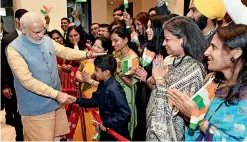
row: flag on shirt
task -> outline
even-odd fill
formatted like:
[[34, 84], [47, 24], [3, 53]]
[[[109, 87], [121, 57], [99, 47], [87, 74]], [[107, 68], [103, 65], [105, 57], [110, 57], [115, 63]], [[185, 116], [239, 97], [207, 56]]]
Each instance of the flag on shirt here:
[[138, 68], [139, 64], [139, 60], [138, 57], [134, 57], [133, 59], [133, 57], [129, 57], [128, 59], [121, 61], [122, 72], [122, 76], [128, 75], [132, 74], [134, 69]]
[[155, 53], [151, 51], [146, 48], [144, 48], [144, 51], [142, 56], [141, 63], [142, 67], [145, 67], [149, 65], [152, 61], [156, 55]]
[[125, 9], [129, 8], [128, 0], [124, 0], [124, 7]]
[[215, 89], [217, 88], [217, 84], [213, 83], [213, 79], [209, 80], [199, 91], [192, 96], [191, 100], [195, 102], [197, 105], [199, 109], [200, 110], [192, 110], [192, 112], [190, 122], [190, 128], [192, 129], [196, 129], [201, 122], [203, 121], [204, 117], [205, 116], [212, 101], [215, 95]]

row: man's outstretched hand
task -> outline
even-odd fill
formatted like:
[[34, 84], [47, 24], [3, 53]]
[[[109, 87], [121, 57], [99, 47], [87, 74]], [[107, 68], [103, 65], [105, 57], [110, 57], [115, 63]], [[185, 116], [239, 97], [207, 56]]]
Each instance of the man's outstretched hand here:
[[68, 93], [60, 92], [59, 93], [56, 98], [57, 101], [62, 104], [68, 104], [72, 103], [76, 101], [76, 98], [67, 94]]

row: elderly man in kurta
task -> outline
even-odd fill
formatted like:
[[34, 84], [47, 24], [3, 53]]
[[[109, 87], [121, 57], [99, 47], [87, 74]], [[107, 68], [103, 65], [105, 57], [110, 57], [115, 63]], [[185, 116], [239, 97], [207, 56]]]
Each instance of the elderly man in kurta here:
[[28, 12], [23, 15], [20, 21], [22, 29], [22, 34], [12, 42], [11, 42], [7, 48], [6, 53], [8, 61], [14, 76], [14, 83], [17, 96], [18, 110], [22, 117], [25, 139], [32, 141], [53, 141], [55, 137], [57, 137], [69, 133], [69, 126], [65, 110], [62, 104], [67, 104], [73, 102], [76, 98], [65, 93], [61, 92], [61, 88], [56, 61], [56, 56], [58, 56], [68, 60], [81, 60], [101, 55], [96, 53], [80, 51], [64, 47], [44, 35], [45, 28], [42, 19], [37, 13], [32, 12]]

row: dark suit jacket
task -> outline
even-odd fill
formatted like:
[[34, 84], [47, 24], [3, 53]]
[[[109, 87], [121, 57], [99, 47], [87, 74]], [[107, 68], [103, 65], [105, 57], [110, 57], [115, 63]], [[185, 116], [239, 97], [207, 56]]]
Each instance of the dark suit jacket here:
[[14, 88], [13, 81], [13, 76], [9, 65], [7, 61], [7, 58], [5, 52], [6, 47], [15, 39], [18, 37], [18, 34], [16, 30], [13, 32], [11, 32], [4, 36], [1, 42], [1, 65], [2, 63], [1, 72], [1, 85], [2, 89], [7, 88]]

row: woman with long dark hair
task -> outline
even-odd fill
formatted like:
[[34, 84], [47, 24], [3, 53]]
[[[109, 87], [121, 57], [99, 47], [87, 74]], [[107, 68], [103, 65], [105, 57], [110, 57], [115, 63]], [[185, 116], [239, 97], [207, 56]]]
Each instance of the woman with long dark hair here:
[[[219, 28], [213, 38], [211, 44], [205, 52], [205, 55], [208, 59], [208, 69], [215, 72], [210, 74], [206, 77], [205, 82], [209, 79], [213, 79], [214, 87], [208, 90], [214, 97], [204, 118], [197, 126], [195, 130], [186, 127], [185, 138], [186, 141], [247, 141], [247, 122], [246, 118], [247, 114], [246, 108], [247, 108], [247, 25], [230, 25], [228, 26]], [[190, 97], [181, 97], [184, 96], [188, 96], [174, 89], [169, 91], [169, 100], [184, 116], [185, 120], [190, 121], [192, 113], [192, 111], [199, 111], [198, 106], [195, 102], [190, 100]]]
[[134, 38], [135, 33], [134, 35], [135, 32], [137, 33], [138, 41], [140, 45], [139, 46], [139, 52], [141, 52], [144, 47], [142, 46], [145, 44], [145, 40], [147, 25], [147, 23], [149, 19], [149, 14], [145, 12], [142, 12], [138, 14], [134, 17], [133, 22], [134, 27], [135, 31], [133, 34], [132, 32], [132, 40], [136, 38]]
[[151, 89], [147, 86], [146, 81], [152, 74], [152, 61], [156, 54], [160, 54], [164, 56], [164, 57], [168, 56], [163, 46], [164, 37], [163, 32], [163, 23], [169, 19], [169, 16], [165, 15], [152, 15], [154, 16], [150, 16], [150, 20], [148, 20], [146, 33], [146, 37], [147, 41], [144, 48], [142, 53], [141, 66], [135, 70], [134, 74], [136, 78], [140, 80], [137, 84], [136, 102], [137, 112], [137, 125], [134, 134], [133, 141], [138, 140], [145, 141], [146, 131], [146, 109], [149, 98], [151, 93]]
[[69, 48], [77, 49], [77, 47], [76, 47], [77, 45], [79, 50], [84, 50], [86, 47], [86, 39], [84, 31], [82, 31], [79, 27], [75, 26], [72, 26], [68, 28], [66, 36], [67, 36], [66, 39], [66, 47], [71, 47]]
[[203, 53], [206, 49], [208, 45], [201, 31], [195, 23], [190, 19], [186, 17], [174, 17], [164, 23], [163, 27], [164, 31], [164, 40], [163, 45], [170, 56], [167, 56], [164, 61], [162, 55], [157, 55], [153, 62], [152, 75], [153, 76], [148, 79], [148, 83], [152, 91], [148, 104], [147, 109], [146, 115], [147, 121], [147, 128], [146, 141], [183, 141], [184, 137], [185, 123], [182, 117], [177, 114], [175, 109], [174, 111], [170, 105], [167, 96], [167, 90], [171, 88], [176, 88], [185, 93], [189, 94], [193, 94], [201, 88], [203, 83], [203, 80], [206, 74], [202, 61], [204, 57]]
[[146, 37], [147, 35], [147, 43], [146, 47], [151, 51], [157, 54], [160, 54], [164, 56], [165, 57], [167, 56], [167, 52], [166, 51], [163, 47], [164, 35], [164, 31], [162, 27], [165, 21], [169, 20], [170, 18], [169, 16], [165, 15], [154, 15], [150, 17], [150, 19], [147, 24]]
[[[74, 92], [74, 79], [75, 73], [80, 64], [80, 61], [74, 61], [64, 60], [62, 65], [62, 69], [65, 71], [61, 74], [63, 74], [63, 80], [61, 80], [61, 84], [64, 91], [70, 91]], [[85, 35], [77, 26], [72, 26], [68, 28], [67, 32], [66, 43], [65, 42], [66, 47], [67, 47], [78, 50], [87, 50], [86, 46], [86, 42]]]

